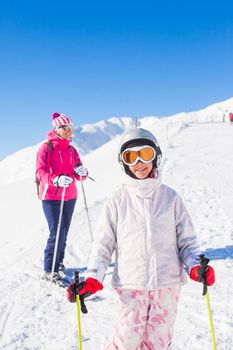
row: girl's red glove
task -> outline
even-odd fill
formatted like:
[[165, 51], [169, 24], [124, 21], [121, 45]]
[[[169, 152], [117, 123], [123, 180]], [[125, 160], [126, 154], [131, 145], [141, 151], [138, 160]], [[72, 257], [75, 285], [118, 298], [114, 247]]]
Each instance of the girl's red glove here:
[[190, 272], [190, 278], [194, 280], [194, 281], [203, 282], [203, 278], [209, 287], [215, 283], [215, 273], [213, 267], [209, 266], [206, 267], [206, 270], [205, 270], [203, 275], [201, 276], [200, 277], [199, 270], [201, 266], [198, 265], [193, 267]]
[[81, 295], [87, 293], [85, 292], [90, 292], [92, 294], [96, 293], [98, 291], [103, 289], [103, 285], [97, 280], [93, 278], [89, 277], [85, 279], [85, 281], [80, 283], [80, 286], [83, 283], [83, 286], [80, 288], [78, 288], [78, 294], [80, 294]]
[[74, 282], [70, 284], [67, 288], [67, 297], [70, 302], [74, 303], [76, 300], [76, 294], [80, 294], [80, 298], [85, 298], [97, 292], [98, 291], [103, 289], [103, 285], [97, 280], [93, 278], [89, 277], [84, 281], [80, 283], [76, 286], [76, 285]]

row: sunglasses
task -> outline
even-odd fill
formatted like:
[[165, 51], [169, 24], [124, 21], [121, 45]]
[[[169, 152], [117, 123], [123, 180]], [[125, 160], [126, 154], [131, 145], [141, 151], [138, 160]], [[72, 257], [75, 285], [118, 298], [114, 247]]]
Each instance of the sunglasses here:
[[60, 128], [58, 129], [62, 129], [66, 131], [74, 129], [73, 128], [73, 126], [71, 125], [63, 125], [58, 127]]
[[144, 163], [148, 163], [152, 162], [155, 158], [156, 156], [156, 152], [154, 148], [150, 146], [145, 145], [143, 146], [135, 147], [124, 150], [120, 157], [120, 160], [124, 162], [123, 163], [129, 166], [133, 166], [133, 165], [137, 164], [138, 161], [140, 161]]

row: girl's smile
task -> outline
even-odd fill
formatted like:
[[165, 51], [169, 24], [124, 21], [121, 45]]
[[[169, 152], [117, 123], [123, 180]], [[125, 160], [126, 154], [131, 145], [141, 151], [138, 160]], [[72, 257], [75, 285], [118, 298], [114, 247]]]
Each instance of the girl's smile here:
[[140, 160], [138, 163], [133, 166], [129, 166], [129, 168], [134, 175], [139, 179], [144, 179], [148, 177], [148, 176], [152, 170], [153, 166], [152, 162], [148, 163], [142, 163]]

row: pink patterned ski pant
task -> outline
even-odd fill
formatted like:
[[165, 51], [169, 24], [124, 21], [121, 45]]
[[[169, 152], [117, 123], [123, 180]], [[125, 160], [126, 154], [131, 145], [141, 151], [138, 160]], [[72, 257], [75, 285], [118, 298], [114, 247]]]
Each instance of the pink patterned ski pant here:
[[106, 350], [166, 350], [170, 349], [172, 339], [173, 329], [177, 311], [177, 306], [180, 294], [180, 287], [175, 287], [162, 289], [155, 291], [143, 291], [124, 289], [115, 289], [118, 295], [120, 308], [120, 315], [115, 331], [112, 342], [106, 347]]

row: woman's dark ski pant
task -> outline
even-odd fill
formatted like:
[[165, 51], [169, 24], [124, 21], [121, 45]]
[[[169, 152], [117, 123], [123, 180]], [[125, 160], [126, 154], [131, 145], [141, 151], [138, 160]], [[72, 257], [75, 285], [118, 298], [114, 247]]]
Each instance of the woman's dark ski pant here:
[[[48, 223], [50, 233], [44, 253], [44, 272], [51, 272], [55, 245], [58, 224], [61, 204], [61, 200], [43, 200], [42, 203], [44, 213]], [[58, 272], [59, 268], [59, 265], [63, 262], [65, 251], [67, 236], [69, 229], [74, 209], [76, 201], [76, 199], [72, 199], [68, 201], [64, 201], [63, 211], [60, 230], [58, 246], [54, 272]]]

